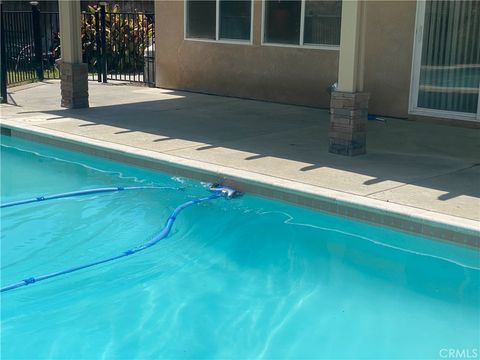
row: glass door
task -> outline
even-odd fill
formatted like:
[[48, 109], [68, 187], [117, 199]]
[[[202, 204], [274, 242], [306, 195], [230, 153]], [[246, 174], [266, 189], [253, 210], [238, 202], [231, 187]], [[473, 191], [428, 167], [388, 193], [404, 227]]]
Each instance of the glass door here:
[[410, 113], [421, 115], [480, 121], [480, 1], [458, 1], [454, 0], [446, 1], [428, 0], [417, 2], [417, 14], [411, 90], [410, 95]]

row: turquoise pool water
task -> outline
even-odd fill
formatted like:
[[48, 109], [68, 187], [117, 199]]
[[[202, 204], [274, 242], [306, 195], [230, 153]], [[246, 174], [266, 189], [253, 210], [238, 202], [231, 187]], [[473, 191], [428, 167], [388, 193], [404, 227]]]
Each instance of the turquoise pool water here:
[[[253, 196], [248, 195], [234, 200], [219, 199], [186, 209], [178, 218], [169, 237], [146, 251], [115, 262], [1, 294], [1, 359], [55, 359], [264, 358], [440, 358], [442, 349], [479, 349], [480, 261], [478, 252]], [[174, 207], [188, 199], [207, 194], [205, 184], [13, 138], [1, 137], [1, 202], [41, 195], [104, 186], [164, 185], [185, 187], [184, 191], [160, 190], [115, 193], [59, 200], [3, 209], [1, 215], [1, 285], [118, 253], [148, 240], [160, 230]]]

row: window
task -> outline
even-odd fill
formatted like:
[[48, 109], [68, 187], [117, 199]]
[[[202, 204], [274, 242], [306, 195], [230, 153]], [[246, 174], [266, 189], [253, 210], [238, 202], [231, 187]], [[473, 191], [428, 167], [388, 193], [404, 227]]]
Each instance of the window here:
[[341, 7], [341, 1], [305, 1], [305, 8], [304, 32], [303, 43], [306, 44], [313, 44], [336, 45], [340, 44]]
[[216, 39], [216, 0], [194, 0], [192, 1], [187, 1], [187, 23], [186, 32], [187, 37], [210, 39]]
[[265, 5], [265, 41], [271, 43], [299, 44], [301, 19], [301, 1], [267, 1]]
[[251, 24], [252, 0], [186, 0], [186, 14], [185, 18], [186, 24], [186, 38], [214, 40], [250, 41], [251, 37]]
[[340, 42], [341, 8], [342, 4], [341, 0], [265, 0], [264, 11], [264, 43], [280, 44], [316, 46], [324, 45], [331, 46], [338, 46]]
[[219, 35], [220, 39], [227, 39], [250, 40], [251, 22], [251, 1], [244, 1], [220, 0], [220, 33]]

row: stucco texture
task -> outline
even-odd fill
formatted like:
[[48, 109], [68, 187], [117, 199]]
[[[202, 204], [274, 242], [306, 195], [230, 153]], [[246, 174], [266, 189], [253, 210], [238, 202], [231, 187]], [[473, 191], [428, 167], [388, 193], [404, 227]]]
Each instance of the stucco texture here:
[[[337, 80], [339, 51], [261, 45], [261, 30], [262, 2], [257, 0], [254, 3], [253, 22], [253, 44], [241, 45], [189, 40], [184, 40], [184, 1], [155, 1], [156, 21], [156, 85], [160, 87], [193, 91], [320, 107], [329, 107], [330, 97], [325, 89]], [[413, 40], [416, 5], [414, 1], [369, 1], [367, 5], [365, 64], [365, 91], [370, 92], [370, 112], [390, 116], [407, 117]]]
[[326, 88], [336, 81], [338, 69], [338, 50], [326, 50], [269, 46], [261, 46], [261, 19], [262, 5], [260, 1], [255, 1], [253, 17], [253, 44], [241, 45], [199, 41], [184, 40], [184, 1], [156, 1], [156, 84], [160, 87], [198, 91], [207, 93], [258, 99], [294, 104], [324, 107], [329, 107], [329, 97]]
[[366, 11], [365, 62], [364, 86], [366, 91], [370, 93], [369, 112], [377, 114], [399, 117], [408, 117], [408, 103], [410, 86], [416, 7], [416, 1], [368, 1]]

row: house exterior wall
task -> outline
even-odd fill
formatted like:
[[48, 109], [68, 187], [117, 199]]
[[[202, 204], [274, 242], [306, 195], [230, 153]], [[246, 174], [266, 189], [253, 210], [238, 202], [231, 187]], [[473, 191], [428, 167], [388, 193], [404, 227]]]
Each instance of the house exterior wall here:
[[416, 1], [368, 1], [366, 10], [365, 59], [365, 68], [364, 83], [365, 91], [370, 93], [369, 109], [370, 113], [399, 117], [408, 117], [408, 105], [410, 88], [412, 57], [415, 26], [416, 6]]
[[325, 89], [336, 81], [338, 69], [338, 50], [325, 50], [271, 46], [261, 46], [261, 26], [262, 6], [261, 1], [255, 1], [253, 15], [253, 45], [242, 45], [190, 40], [184, 40], [184, 1], [156, 1], [156, 85], [161, 87], [190, 90], [222, 95], [242, 97], [304, 105], [324, 107], [329, 107], [329, 95]]
[[[202, 41], [184, 40], [184, 1], [155, 1], [156, 23], [156, 83], [158, 87], [197, 91], [222, 95], [242, 97], [327, 108], [330, 103], [330, 96], [325, 89], [337, 80], [339, 50], [327, 50], [261, 45], [262, 2], [257, 0], [254, 2], [253, 21], [253, 44], [249, 45], [230, 44]], [[403, 117], [407, 116], [416, 3], [407, 1], [370, 1], [367, 5], [366, 45], [365, 60], [365, 91], [371, 93], [370, 112], [386, 115]]]

